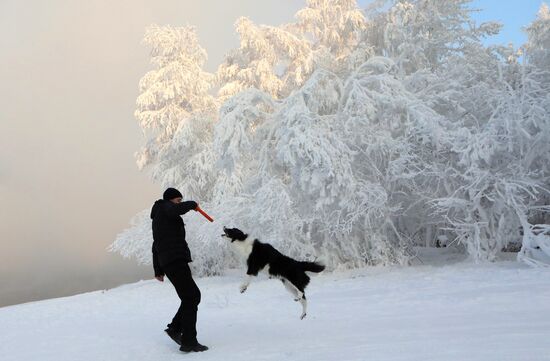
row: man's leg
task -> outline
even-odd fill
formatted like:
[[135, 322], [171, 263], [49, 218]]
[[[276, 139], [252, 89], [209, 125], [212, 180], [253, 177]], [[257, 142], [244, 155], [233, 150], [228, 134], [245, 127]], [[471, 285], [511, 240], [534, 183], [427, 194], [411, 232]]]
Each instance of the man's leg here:
[[183, 302], [181, 302], [177, 312], [174, 316], [172, 320], [167, 326], [170, 330], [181, 332], [182, 330], [183, 309]]
[[165, 267], [166, 275], [174, 286], [181, 301], [181, 304], [170, 325], [179, 326], [183, 334], [182, 339], [182, 345], [193, 345], [197, 344], [196, 334], [197, 336], [196, 326], [198, 305], [200, 302], [201, 294], [199, 289], [192, 277], [190, 269], [186, 262], [175, 262]]
[[180, 302], [180, 307], [170, 323], [166, 327], [165, 331], [171, 339], [179, 345], [181, 345], [182, 333], [183, 306]]

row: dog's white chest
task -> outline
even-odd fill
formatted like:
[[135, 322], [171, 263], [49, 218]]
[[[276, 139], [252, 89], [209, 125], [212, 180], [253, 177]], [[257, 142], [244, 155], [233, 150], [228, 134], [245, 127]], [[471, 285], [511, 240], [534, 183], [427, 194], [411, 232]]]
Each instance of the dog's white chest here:
[[235, 241], [231, 243], [233, 247], [237, 252], [238, 253], [246, 259], [247, 258], [248, 258], [252, 251], [253, 246], [253, 242], [247, 239], [243, 240], [245, 241]]

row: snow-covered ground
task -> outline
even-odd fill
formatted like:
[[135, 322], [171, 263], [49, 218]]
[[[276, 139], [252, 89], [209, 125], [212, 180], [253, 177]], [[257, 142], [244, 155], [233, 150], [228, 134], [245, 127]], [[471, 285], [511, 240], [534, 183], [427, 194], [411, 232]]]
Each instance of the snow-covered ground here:
[[171, 284], [148, 280], [112, 289], [63, 298], [0, 308], [0, 359], [4, 361], [128, 360], [137, 361], [194, 359], [199, 360], [339, 360], [423, 360], [496, 360], [550, 360], [550, 269], [532, 269], [514, 262], [479, 265], [460, 263], [448, 266], [433, 266], [423, 265], [406, 268], [376, 268], [315, 276], [308, 291], [310, 303], [308, 318], [299, 321], [300, 305], [294, 302], [281, 284], [275, 280], [262, 279], [253, 282], [245, 294], [238, 293], [241, 272], [232, 272], [227, 276], [197, 280], [204, 296], [199, 311], [199, 340], [212, 349], [202, 354], [182, 354], [162, 330], [178, 306], [178, 300]]

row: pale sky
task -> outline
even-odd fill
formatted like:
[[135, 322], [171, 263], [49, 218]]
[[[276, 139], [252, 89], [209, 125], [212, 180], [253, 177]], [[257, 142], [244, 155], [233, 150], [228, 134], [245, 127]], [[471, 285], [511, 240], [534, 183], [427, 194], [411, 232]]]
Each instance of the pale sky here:
[[95, 0], [85, 1], [63, 0], [0, 0], [0, 177], [0, 305], [97, 289], [153, 276], [149, 266], [137, 267], [133, 261], [123, 261], [120, 256], [107, 253], [105, 249], [126, 226], [134, 214], [150, 206], [163, 190], [151, 183], [147, 174], [138, 172], [133, 156], [144, 140], [134, 115], [139, 79], [150, 69], [148, 48], [141, 41], [148, 24], [195, 25], [202, 45], [209, 54], [208, 70], [214, 70], [225, 52], [239, 44], [232, 25], [239, 16], [246, 15], [259, 23], [278, 24], [289, 21], [304, 2], [300, 0], [241, 0], [237, 2], [222, 0], [156, 0]]
[[542, 0], [474, 0], [472, 3], [474, 7], [480, 10], [474, 17], [476, 21], [480, 22], [489, 21], [497, 21], [503, 24], [501, 31], [498, 35], [486, 41], [490, 44], [506, 44], [511, 43], [517, 48], [527, 41], [527, 34], [521, 28], [526, 26], [535, 19], [539, 9], [544, 1]]
[[[150, 68], [148, 50], [141, 42], [146, 26], [152, 23], [178, 25], [195, 25], [202, 45], [210, 55], [207, 70], [213, 71], [226, 51], [238, 44], [232, 25], [239, 16], [250, 16], [254, 22], [275, 25], [290, 21], [297, 10], [303, 6], [305, 0], [203, 0], [199, 1], [183, 0], [93, 0], [85, 1], [63, 0], [0, 0], [0, 153], [0, 306], [15, 303], [110, 287], [121, 283], [152, 277], [151, 266], [139, 266], [105, 250], [134, 214], [149, 206], [163, 191], [137, 170], [133, 155], [143, 141], [137, 122], [133, 117], [138, 81]], [[524, 38], [519, 28], [533, 19], [541, 2], [537, 0], [508, 1], [476, 0], [475, 4], [485, 10], [477, 16], [481, 20], [501, 20], [506, 26], [498, 41], [520, 45]]]

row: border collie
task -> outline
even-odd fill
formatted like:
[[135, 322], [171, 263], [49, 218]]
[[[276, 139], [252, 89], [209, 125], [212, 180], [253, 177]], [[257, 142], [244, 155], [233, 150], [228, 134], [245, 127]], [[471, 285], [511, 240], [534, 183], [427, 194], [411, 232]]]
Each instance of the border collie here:
[[325, 266], [319, 263], [313, 262], [303, 262], [295, 260], [282, 254], [269, 244], [260, 242], [257, 238], [253, 240], [240, 230], [236, 228], [224, 228], [224, 233], [222, 237], [230, 238], [232, 246], [247, 259], [247, 275], [243, 283], [240, 287], [240, 292], [244, 293], [247, 289], [251, 281], [253, 276], [257, 276], [260, 271], [266, 270], [271, 278], [276, 278], [280, 279], [289, 292], [294, 296], [294, 300], [300, 302], [302, 306], [301, 320], [305, 317], [307, 312], [307, 300], [304, 292], [306, 287], [310, 281], [310, 277], [305, 272], [311, 272], [318, 273], [324, 270]]

